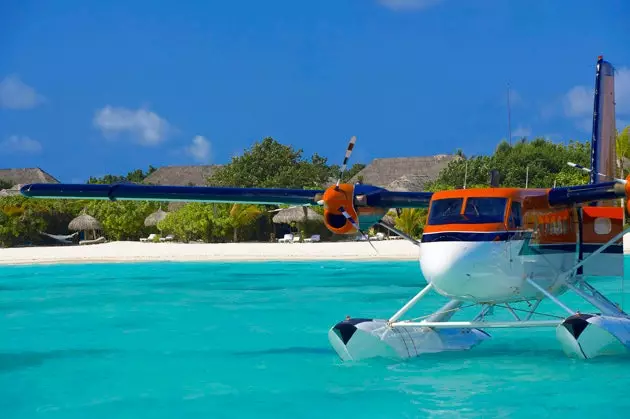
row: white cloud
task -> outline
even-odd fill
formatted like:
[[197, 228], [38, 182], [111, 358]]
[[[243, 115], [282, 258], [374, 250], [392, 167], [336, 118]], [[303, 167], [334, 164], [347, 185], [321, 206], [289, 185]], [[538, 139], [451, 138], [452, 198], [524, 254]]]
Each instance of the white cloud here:
[[593, 90], [583, 86], [575, 86], [566, 93], [564, 97], [564, 106], [565, 114], [570, 117], [577, 117], [592, 113], [593, 109]]
[[[592, 131], [592, 119], [594, 102], [594, 88], [581, 85], [572, 87], [563, 97], [563, 102], [564, 112], [567, 117], [573, 118], [576, 126], [583, 131], [588, 132]], [[630, 68], [626, 67], [619, 67], [615, 73], [615, 109], [616, 115], [626, 116], [630, 116]]]
[[616, 111], [621, 114], [630, 115], [630, 68], [626, 67], [623, 67], [618, 69], [615, 75], [615, 91]]
[[16, 75], [9, 75], [0, 82], [0, 108], [15, 109], [28, 109], [33, 108], [45, 101], [45, 98], [37, 93], [34, 88], [25, 84]]
[[155, 113], [142, 108], [135, 110], [119, 107], [106, 106], [96, 112], [93, 123], [102, 131], [105, 136], [110, 136], [122, 133], [130, 134], [138, 143], [148, 146], [153, 146], [162, 143], [166, 138], [170, 130], [170, 126], [168, 122]]
[[26, 136], [12, 135], [5, 140], [0, 143], [0, 152], [17, 153], [28, 153], [32, 154], [39, 153], [43, 150], [41, 143]]
[[209, 141], [203, 136], [197, 135], [192, 140], [192, 144], [186, 147], [185, 151], [189, 155], [196, 161], [203, 163], [209, 162], [210, 158], [211, 146]]
[[398, 11], [423, 10], [438, 4], [444, 0], [378, 0], [378, 3], [393, 10]]
[[517, 128], [512, 131], [512, 138], [515, 139], [519, 139], [523, 137], [528, 137], [531, 135], [532, 131], [530, 127], [524, 127], [520, 125]]

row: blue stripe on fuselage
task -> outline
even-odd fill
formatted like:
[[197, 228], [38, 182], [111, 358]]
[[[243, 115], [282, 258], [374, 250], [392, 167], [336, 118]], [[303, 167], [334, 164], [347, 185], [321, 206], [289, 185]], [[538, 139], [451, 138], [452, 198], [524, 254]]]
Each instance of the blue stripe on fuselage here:
[[[516, 240], [524, 240], [523, 245], [518, 255], [551, 254], [564, 253], [574, 253], [576, 250], [576, 244], [572, 243], [546, 244], [531, 243], [532, 231], [505, 231], [503, 232], [448, 232], [426, 233], [422, 235], [421, 243], [442, 242], [460, 242], [464, 241], [473, 242], [486, 242]], [[602, 253], [613, 254], [623, 254], [623, 244], [614, 244], [605, 249]], [[591, 253], [600, 248], [602, 244], [584, 243], [583, 248], [585, 253]]]
[[438, 242], [459, 241], [482, 242], [491, 241], [523, 240], [531, 236], [531, 232], [524, 231], [520, 231], [476, 232], [448, 232], [424, 233], [421, 239], [422, 243]]

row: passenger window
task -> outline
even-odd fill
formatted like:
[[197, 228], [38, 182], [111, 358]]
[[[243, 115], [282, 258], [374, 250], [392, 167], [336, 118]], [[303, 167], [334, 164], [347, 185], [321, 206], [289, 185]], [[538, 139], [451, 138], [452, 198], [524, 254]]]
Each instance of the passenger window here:
[[432, 201], [429, 212], [428, 225], [440, 225], [460, 222], [463, 221], [461, 214], [460, 214], [463, 202], [463, 198], [449, 198], [445, 199], [441, 199]]
[[511, 208], [509, 220], [509, 227], [512, 228], [520, 228], [522, 225], [521, 210], [521, 206], [520, 202], [517, 202], [513, 201], [511, 205]]

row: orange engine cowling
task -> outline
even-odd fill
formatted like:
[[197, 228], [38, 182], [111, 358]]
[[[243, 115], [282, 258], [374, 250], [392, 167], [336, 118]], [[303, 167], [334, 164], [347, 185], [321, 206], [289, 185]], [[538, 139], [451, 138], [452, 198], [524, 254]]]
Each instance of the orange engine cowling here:
[[359, 221], [358, 214], [354, 206], [354, 185], [350, 184], [341, 184], [338, 186], [331, 186], [323, 193], [324, 211], [324, 223], [329, 230], [336, 234], [352, 234], [358, 231], [347, 218], [342, 214], [342, 207], [358, 225]]

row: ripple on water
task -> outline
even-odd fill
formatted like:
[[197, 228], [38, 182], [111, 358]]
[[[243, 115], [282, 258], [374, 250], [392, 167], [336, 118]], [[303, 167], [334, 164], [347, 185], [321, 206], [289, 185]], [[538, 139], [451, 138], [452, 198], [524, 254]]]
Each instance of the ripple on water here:
[[[236, 417], [365, 418], [416, 417], [439, 418], [476, 417], [618, 417], [630, 408], [630, 398], [626, 398], [628, 358], [602, 359], [586, 362], [565, 358], [552, 331], [491, 331], [492, 339], [469, 352], [430, 354], [408, 361], [382, 360], [342, 363], [327, 343], [328, 328], [347, 315], [387, 318], [423, 285], [416, 262], [317, 262], [213, 263], [155, 263], [0, 267], [0, 418], [109, 418]], [[597, 287], [619, 297], [619, 283], [601, 281]], [[426, 310], [438, 308], [445, 300], [432, 296], [422, 301]], [[566, 297], [567, 304], [577, 304], [577, 300]], [[414, 315], [427, 314], [420, 309]]]

